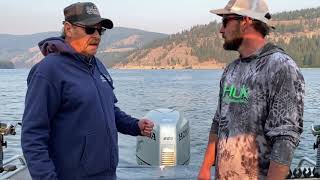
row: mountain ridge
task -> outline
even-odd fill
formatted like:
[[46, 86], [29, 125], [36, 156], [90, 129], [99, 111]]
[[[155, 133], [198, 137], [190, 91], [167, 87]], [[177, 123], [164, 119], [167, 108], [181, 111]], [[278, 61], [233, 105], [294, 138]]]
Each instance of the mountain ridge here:
[[[236, 52], [225, 51], [223, 48], [223, 40], [219, 31], [222, 23], [214, 21], [207, 24], [194, 26], [187, 30], [174, 34], [168, 35], [160, 33], [150, 32], [132, 28], [117, 27], [112, 30], [107, 32], [102, 38], [97, 55], [108, 68], [129, 69], [208, 69], [223, 68], [238, 56]], [[286, 50], [293, 58], [300, 67], [320, 67], [320, 28], [320, 7], [278, 13], [273, 15], [273, 24], [277, 29], [271, 32], [268, 41], [274, 42]], [[48, 36], [59, 36], [60, 32], [49, 32], [29, 35], [10, 35], [0, 34], [0, 62], [10, 59], [6, 66], [13, 64], [16, 68], [25, 67], [30, 67], [41, 60], [42, 56], [37, 46], [38, 42]]]
[[[197, 69], [201, 68], [204, 69], [224, 68], [226, 64], [237, 58], [238, 54], [236, 52], [226, 51], [222, 48], [224, 41], [219, 32], [221, 26], [220, 22], [214, 21], [204, 25], [198, 25], [193, 27], [188, 30], [175, 34], [171, 35], [165, 39], [159, 40], [134, 51], [126, 57], [126, 61], [116, 64], [114, 68], [125, 69], [188, 69], [192, 68]], [[274, 19], [272, 23], [276, 28], [268, 37], [268, 41], [274, 42], [285, 49], [293, 58], [300, 67], [320, 67], [320, 53], [316, 50], [320, 48], [320, 8], [305, 9], [278, 13], [273, 15]], [[200, 64], [213, 64], [209, 68]], [[173, 56], [174, 52], [180, 52]]]
[[[60, 36], [61, 32], [55, 31], [57, 32], [46, 32], [38, 33], [27, 35], [16, 35], [0, 34], [0, 63], [0, 68], [6, 68], [9, 66], [6, 64], [13, 64], [17, 68], [29, 68], [42, 59], [43, 57], [38, 47], [38, 42], [39, 42], [46, 38]], [[166, 34], [146, 31], [141, 30], [133, 28], [116, 27], [112, 29], [107, 31], [102, 37], [98, 51], [98, 56], [103, 57], [107, 54], [112, 53], [122, 57], [124, 53], [125, 54], [134, 49], [139, 48], [148, 43], [156, 39], [163, 38], [167, 36]], [[109, 65], [113, 65], [114, 58], [113, 60], [111, 55], [111, 59], [102, 59], [102, 61]]]

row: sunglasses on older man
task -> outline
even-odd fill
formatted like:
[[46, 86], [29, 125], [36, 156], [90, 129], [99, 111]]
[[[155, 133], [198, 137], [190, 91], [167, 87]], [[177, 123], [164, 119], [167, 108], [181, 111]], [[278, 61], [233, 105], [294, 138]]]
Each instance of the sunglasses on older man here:
[[91, 35], [95, 33], [97, 30], [100, 36], [103, 35], [106, 30], [105, 28], [98, 28], [90, 26], [86, 26], [79, 24], [72, 24], [73, 26], [80, 27], [85, 29], [86, 34]]
[[227, 25], [230, 20], [241, 20], [245, 17], [241, 16], [231, 16], [227, 17], [223, 17], [222, 22], [223, 27], [226, 28]]

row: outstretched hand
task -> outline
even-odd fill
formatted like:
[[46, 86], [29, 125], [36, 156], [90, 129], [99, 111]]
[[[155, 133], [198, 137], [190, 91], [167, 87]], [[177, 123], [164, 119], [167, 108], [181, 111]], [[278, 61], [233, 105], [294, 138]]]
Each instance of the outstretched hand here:
[[147, 136], [150, 137], [151, 135], [152, 129], [153, 131], [154, 124], [151, 120], [147, 119], [140, 119], [138, 123], [138, 125], [140, 129], [141, 133], [143, 136]]

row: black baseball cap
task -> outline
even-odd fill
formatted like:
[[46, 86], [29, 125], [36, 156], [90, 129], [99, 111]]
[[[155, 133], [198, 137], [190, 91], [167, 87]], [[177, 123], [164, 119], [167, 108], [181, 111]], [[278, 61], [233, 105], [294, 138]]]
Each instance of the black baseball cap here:
[[90, 2], [79, 2], [70, 5], [64, 9], [65, 22], [66, 21], [72, 23], [80, 24], [86, 26], [92, 26], [96, 24], [101, 23], [102, 27], [109, 29], [113, 29], [113, 23], [110, 19], [101, 18], [100, 14], [96, 5]]

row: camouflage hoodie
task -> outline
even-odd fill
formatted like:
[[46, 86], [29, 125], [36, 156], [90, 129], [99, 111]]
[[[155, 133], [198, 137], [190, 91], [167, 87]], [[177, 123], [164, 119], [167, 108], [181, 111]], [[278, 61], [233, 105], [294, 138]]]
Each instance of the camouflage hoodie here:
[[281, 48], [269, 43], [264, 46], [261, 50], [248, 58], [238, 59], [228, 65], [223, 74], [220, 83], [219, 103], [213, 121], [210, 133], [218, 135], [218, 139], [216, 159], [216, 177], [219, 179], [265, 179], [267, 175], [270, 161], [272, 160], [285, 165], [290, 166], [294, 150], [298, 144], [303, 125], [302, 117], [303, 113], [304, 79], [300, 71], [294, 61]]

